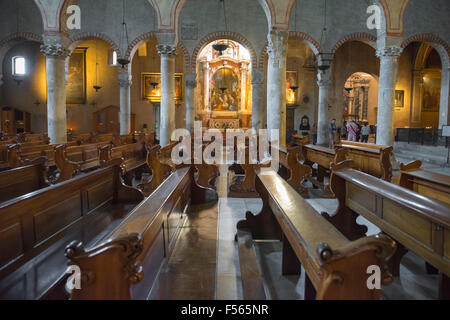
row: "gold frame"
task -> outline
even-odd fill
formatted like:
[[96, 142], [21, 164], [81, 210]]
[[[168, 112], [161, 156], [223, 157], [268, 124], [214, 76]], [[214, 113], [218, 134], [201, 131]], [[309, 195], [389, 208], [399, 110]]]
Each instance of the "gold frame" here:
[[[161, 83], [161, 73], [154, 73], [142, 72], [141, 75], [141, 93], [142, 99], [147, 101], [154, 102], [161, 102], [161, 96], [159, 95], [153, 95], [147, 94], [146, 89], [145, 87], [146, 79], [150, 77], [158, 77], [159, 81], [158, 82], [160, 87]], [[176, 103], [180, 102], [183, 98], [183, 73], [175, 73], [175, 80], [180, 79], [179, 84], [180, 82], [179, 90], [180, 94], [179, 96], [175, 96], [175, 101]], [[175, 86], [177, 86], [177, 81], [175, 81]]]
[[[76, 54], [81, 54], [82, 56], [83, 69], [82, 72], [82, 97], [72, 97], [66, 96], [66, 104], [86, 104], [87, 98], [87, 85], [86, 76], [87, 70], [86, 72], [87, 67], [86, 60], [86, 53], [88, 49], [87, 47], [80, 47], [75, 49], [74, 49], [71, 55]], [[69, 61], [69, 67], [70, 65], [70, 59]], [[66, 85], [69, 86], [70, 84]]]

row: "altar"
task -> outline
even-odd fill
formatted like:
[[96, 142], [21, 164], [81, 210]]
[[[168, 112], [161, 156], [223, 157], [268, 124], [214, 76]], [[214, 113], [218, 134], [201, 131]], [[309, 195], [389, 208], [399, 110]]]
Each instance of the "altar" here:
[[209, 124], [209, 128], [216, 129], [239, 129], [240, 127], [240, 120], [238, 119], [210, 119]]
[[198, 59], [198, 80], [197, 84], [200, 89], [198, 92], [196, 103], [197, 107], [196, 113], [198, 118], [201, 118], [203, 127], [222, 130], [229, 129], [246, 129], [251, 127], [252, 101], [251, 64], [249, 52], [241, 45], [230, 40], [218, 40], [217, 43], [226, 42], [228, 48], [221, 54], [213, 49], [213, 43], [206, 46], [201, 52]]

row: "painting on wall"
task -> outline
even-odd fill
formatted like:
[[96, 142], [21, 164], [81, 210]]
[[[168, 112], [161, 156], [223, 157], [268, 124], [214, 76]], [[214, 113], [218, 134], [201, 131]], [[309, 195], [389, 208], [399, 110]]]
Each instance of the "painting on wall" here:
[[422, 112], [438, 112], [440, 105], [440, 92], [441, 80], [436, 78], [426, 78], [423, 88], [423, 95]]
[[66, 87], [66, 104], [86, 104], [86, 54], [87, 48], [76, 48], [72, 53], [69, 62], [68, 79], [68, 83]]
[[214, 74], [212, 78], [211, 85], [211, 94], [210, 98], [211, 106], [212, 111], [238, 111], [240, 106], [240, 99], [241, 95], [240, 90], [240, 83], [239, 78], [233, 70], [229, 68], [219, 68]]
[[292, 105], [296, 103], [296, 91], [290, 88], [293, 87], [297, 87], [297, 71], [287, 71], [286, 74], [286, 98], [287, 104], [288, 104]]
[[[141, 82], [142, 86], [141, 90], [143, 99], [152, 102], [161, 102], [161, 73], [141, 73]], [[183, 73], [175, 73], [175, 100], [177, 104], [183, 97]]]
[[403, 108], [404, 106], [404, 90], [395, 90], [395, 102], [394, 104], [395, 108]]

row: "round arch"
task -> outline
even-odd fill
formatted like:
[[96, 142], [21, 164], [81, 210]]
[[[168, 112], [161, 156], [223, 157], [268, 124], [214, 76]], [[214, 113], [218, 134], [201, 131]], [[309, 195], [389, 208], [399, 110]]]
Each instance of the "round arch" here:
[[[294, 31], [290, 31], [289, 34], [288, 40], [297, 40], [303, 42], [308, 45], [308, 46], [313, 52], [316, 56], [321, 50], [321, 48], [319, 42], [310, 35], [306, 33], [302, 32]], [[268, 43], [267, 41], [260, 54], [258, 69], [263, 70], [265, 61], [265, 59], [267, 56], [267, 51]]]
[[70, 39], [72, 43], [68, 46], [71, 53], [81, 42], [88, 40], [98, 40], [96, 39], [102, 40], [110, 45], [110, 46], [113, 50], [117, 52], [118, 56], [122, 55], [120, 49], [117, 45], [113, 40], [106, 35], [102, 33], [94, 32], [84, 32], [86, 33], [81, 33], [71, 37]]
[[343, 45], [347, 42], [354, 41], [359, 41], [364, 43], [370, 46], [376, 50], [376, 47], [377, 37], [373, 35], [366, 33], [362, 32], [358, 32], [356, 33], [352, 33], [344, 36], [336, 42], [336, 43], [333, 47], [332, 52], [334, 53]]
[[196, 71], [196, 63], [198, 56], [205, 46], [206, 47], [209, 43], [218, 40], [223, 39], [227, 39], [238, 42], [245, 47], [249, 51], [251, 59], [252, 66], [257, 67], [257, 57], [256, 52], [253, 47], [249, 40], [248, 41], [245, 37], [238, 33], [229, 31], [222, 31], [220, 32], [214, 32], [207, 35], [201, 39], [195, 48], [193, 52], [191, 60], [188, 68], [185, 68], [194, 74]]

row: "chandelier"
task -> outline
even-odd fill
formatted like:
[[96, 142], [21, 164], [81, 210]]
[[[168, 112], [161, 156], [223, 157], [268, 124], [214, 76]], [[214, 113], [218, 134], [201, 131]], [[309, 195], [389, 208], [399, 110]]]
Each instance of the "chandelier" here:
[[[120, 42], [122, 46], [122, 52], [124, 55], [126, 51], [128, 47], [129, 41], [127, 26], [125, 19], [125, 15], [126, 9], [125, 0], [123, 0], [123, 12], [122, 29], [121, 42]], [[122, 66], [123, 69], [124, 67], [130, 63], [130, 61], [124, 57], [121, 58], [116, 61]]]
[[[320, 51], [322, 52], [319, 52], [319, 64], [318, 69], [322, 71], [324, 71], [330, 68], [330, 64], [332, 60], [333, 55], [332, 53], [324, 52]], [[323, 50], [323, 46], [326, 42], [327, 36], [327, 0], [324, 0], [324, 24], [322, 30], [320, 42], [320, 46], [321, 50]]]
[[[224, 41], [226, 42], [217, 42], [213, 45], [213, 49], [217, 51], [219, 56], [222, 56], [224, 51], [229, 48], [228, 40]], [[217, 16], [217, 19], [220, 15], [220, 4], [222, 4], [223, 14], [224, 17], [225, 31], [228, 31], [226, 13], [225, 4], [225, 0], [219, 0], [219, 4], [218, 8], [219, 8]]]

